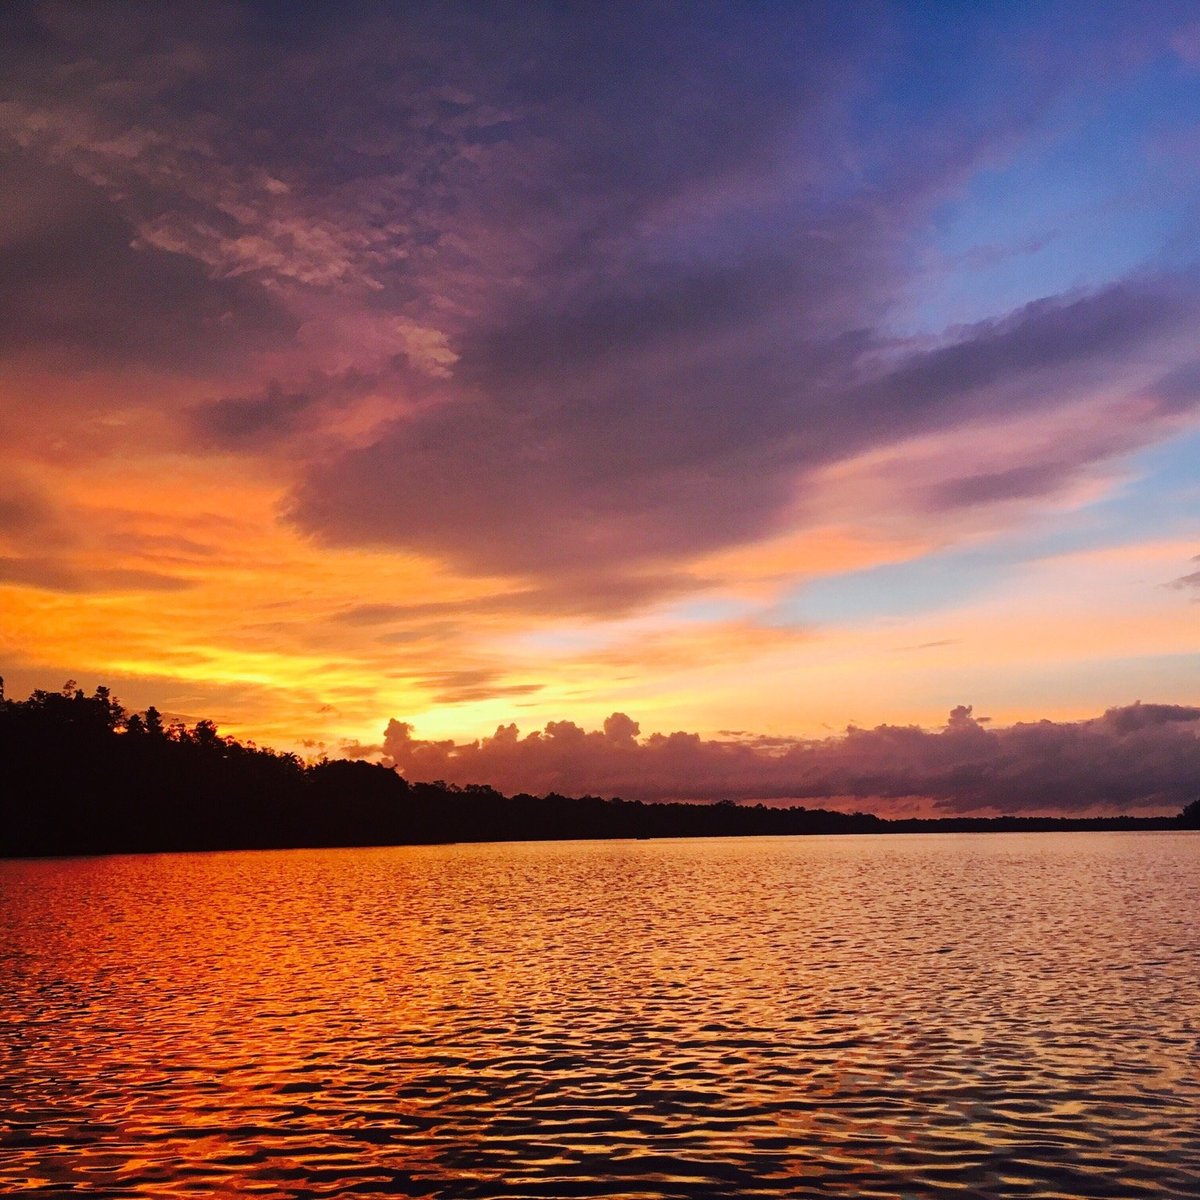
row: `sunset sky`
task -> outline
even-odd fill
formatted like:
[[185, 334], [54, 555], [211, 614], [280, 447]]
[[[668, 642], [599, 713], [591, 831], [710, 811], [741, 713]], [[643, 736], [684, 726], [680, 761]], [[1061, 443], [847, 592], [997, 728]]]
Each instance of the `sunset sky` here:
[[[915, 725], [964, 737], [1035, 720], [1104, 740], [1169, 726], [1171, 763], [1195, 763], [1200, 694], [1200, 16], [1194, 2], [1061, 4], [5, 4], [0, 11], [0, 665], [10, 697], [64, 682], [108, 683], [122, 700], [307, 754], [389, 754], [407, 770], [491, 772], [505, 785], [626, 784], [651, 733], [685, 732], [653, 760], [663, 793], [789, 795], [778, 753], [859, 728]], [[526, 776], [518, 739], [542, 732]], [[1086, 722], [1142, 700], [1144, 716]], [[1175, 791], [1126, 799], [1168, 811]]]

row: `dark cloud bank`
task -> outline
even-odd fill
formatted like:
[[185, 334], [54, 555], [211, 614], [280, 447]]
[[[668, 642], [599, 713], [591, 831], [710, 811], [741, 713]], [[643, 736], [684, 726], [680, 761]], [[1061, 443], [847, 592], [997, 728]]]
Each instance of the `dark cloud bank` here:
[[[439, 405], [384, 432], [378, 441], [314, 469], [296, 494], [292, 517], [333, 542], [402, 545], [448, 556], [468, 572], [515, 572], [529, 578], [610, 574], [696, 555], [775, 532], [805, 479], [825, 466], [915, 435], [1058, 405], [1081, 395], [1101, 371], [1112, 370], [1120, 350], [1177, 332], [1198, 310], [1189, 283], [1162, 279], [1115, 286], [1097, 294], [1033, 306], [1001, 322], [981, 325], [945, 347], [903, 355], [895, 365], [858, 382], [870, 368], [868, 346], [848, 334], [817, 343], [756, 333], [732, 355], [697, 328], [661, 362], [537, 364], [518, 382], [489, 378], [484, 395]], [[1105, 436], [1060, 449], [1052, 462], [1027, 464], [930, 494], [940, 510], [1045, 494], [1060, 488], [1090, 463], [1139, 447], [1195, 396], [1162, 398], [1151, 384], [1138, 407], [1114, 415]], [[560, 329], [544, 331], [544, 342], [558, 346], [571, 338]]]
[[[780, 530], [821, 468], [907, 437], [1061, 407], [1103, 379], [1106, 393], [1142, 399], [1105, 417], [1107, 436], [927, 494], [940, 510], [1054, 493], [1091, 465], [1165, 436], [1198, 396], [1181, 333], [1195, 326], [1200, 287], [1192, 276], [1150, 271], [915, 341], [890, 332], [914, 281], [914, 247], [939, 205], [1034, 130], [1051, 105], [1085, 85], [1103, 46], [1169, 38], [1172, 22], [1110, 11], [1070, 54], [1039, 66], [1022, 52], [1019, 19], [1010, 43], [964, 12], [934, 28], [889, 5], [268, 5], [139, 6], [14, 5], [0, 19], [11, 66], [0, 112], [1, 190], [9, 227], [0, 279], [0, 348], [43, 344], [88, 357], [226, 369], [271, 350], [273, 375], [189, 408], [179, 423], [188, 448], [286, 457], [296, 472], [288, 519], [323, 542], [421, 551], [475, 574], [514, 576], [574, 612], [628, 580], [648, 598], [690, 558]], [[367, 391], [392, 400], [375, 427], [348, 445], [320, 432]], [[331, 361], [285, 363], [300, 328], [327, 331]]]
[[1144, 810], [1174, 812], [1200, 796], [1200, 707], [1142, 703], [1110, 709], [1099, 717], [1077, 722], [1038, 721], [991, 729], [966, 707], [955, 708], [943, 730], [933, 732], [914, 726], [849, 727], [843, 736], [814, 740], [733, 736], [711, 740], [684, 731], [639, 738], [639, 725], [623, 714], [613, 714], [599, 731], [586, 731], [571, 721], [551, 722], [542, 730], [522, 736], [515, 725], [500, 726], [492, 737], [469, 743], [419, 740], [410, 724], [394, 720], [388, 724], [383, 750], [410, 780], [489, 784], [505, 792], [619, 795], [640, 800], [834, 800], [888, 814], [901, 799], [921, 798], [945, 813], [1081, 813]]

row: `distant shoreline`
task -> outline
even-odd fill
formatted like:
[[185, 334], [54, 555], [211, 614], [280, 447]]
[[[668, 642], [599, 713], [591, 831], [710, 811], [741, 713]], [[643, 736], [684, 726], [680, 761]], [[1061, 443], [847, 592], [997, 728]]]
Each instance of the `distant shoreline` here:
[[[752, 818], [764, 811], [786, 814], [788, 828], [740, 828], [680, 829], [664, 823], [652, 832], [565, 829], [550, 834], [526, 827], [505, 832], [496, 828], [472, 837], [465, 829], [453, 837], [417, 836], [395, 840], [332, 838], [306, 838], [295, 829], [272, 839], [250, 841], [234, 836], [215, 842], [172, 838], [168, 844], [153, 844], [137, 834], [127, 840], [101, 837], [98, 844], [86, 845], [70, 837], [22, 847], [13, 844], [8, 836], [0, 836], [0, 860], [94, 857], [134, 854], [191, 853], [335, 849], [370, 849], [452, 845], [511, 844], [525, 842], [700, 840], [735, 837], [832, 837], [1026, 833], [1195, 832], [1178, 817], [1038, 818], [1034, 817], [886, 819], [869, 814], [847, 814], [796, 807], [771, 810], [702, 804], [671, 805], [639, 804], [615, 800], [600, 803], [624, 809], [640, 809], [657, 826], [658, 809], [702, 809], [693, 815], [703, 820], [713, 808], [723, 809], [721, 816], [732, 817], [731, 808]], [[586, 802], [554, 796], [502, 798], [567, 805], [557, 815], [569, 817], [571, 806]], [[419, 793], [431, 787], [417, 783], [410, 789]]]
[[126, 712], [104, 687], [89, 696], [71, 685], [56, 693], [35, 692], [25, 701], [0, 700], [0, 858], [23, 858], [137, 853], [503, 842], [747, 836], [1005, 832], [1166, 831], [1200, 827], [1200, 802], [1189, 803], [1179, 817], [963, 817], [885, 819], [869, 813], [758, 804], [654, 802], [556, 794], [507, 796], [488, 786], [409, 782], [388, 766], [343, 759], [306, 764], [296, 757], [221, 737], [211, 721], [166, 725], [153, 706], [143, 714]]
[[1178, 818], [1135, 818], [1124, 824], [1098, 826], [1092, 823], [1067, 821], [1053, 828], [1018, 829], [995, 827], [965, 829], [944, 827], [953, 822], [930, 821], [939, 828], [883, 828], [868, 830], [791, 833], [754, 832], [735, 834], [685, 834], [564, 836], [540, 837], [535, 836], [424, 841], [263, 845], [214, 847], [179, 847], [148, 849], [119, 849], [0, 854], [0, 863], [68, 859], [177, 854], [269, 853], [283, 851], [413, 849], [441, 846], [468, 846], [613, 842], [674, 841], [710, 841], [732, 838], [748, 840], [756, 838], [849, 838], [873, 836], [901, 837], [925, 834], [1085, 833], [1127, 832], [1136, 833], [1163, 832], [1183, 834], [1200, 832], [1179, 822]]

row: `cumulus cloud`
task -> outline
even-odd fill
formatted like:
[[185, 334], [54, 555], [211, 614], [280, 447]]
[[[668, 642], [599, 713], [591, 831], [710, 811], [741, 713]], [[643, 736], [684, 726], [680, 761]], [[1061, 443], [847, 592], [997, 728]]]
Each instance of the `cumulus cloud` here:
[[615, 712], [600, 730], [588, 731], [571, 721], [549, 722], [544, 729], [522, 735], [515, 724], [501, 725], [492, 736], [468, 743], [418, 739], [412, 724], [391, 720], [383, 741], [384, 751], [407, 778], [460, 784], [486, 783], [508, 792], [620, 795], [628, 799], [854, 801], [886, 815], [894, 802], [918, 797], [944, 813], [1117, 812], [1129, 810], [1176, 811], [1200, 792], [1200, 707], [1137, 703], [1079, 722], [1036, 721], [994, 728], [963, 705], [952, 711], [945, 727], [935, 732], [914, 726], [849, 727], [841, 736], [819, 739], [792, 739], [735, 734], [708, 740], [687, 732], [642, 736], [638, 722]]

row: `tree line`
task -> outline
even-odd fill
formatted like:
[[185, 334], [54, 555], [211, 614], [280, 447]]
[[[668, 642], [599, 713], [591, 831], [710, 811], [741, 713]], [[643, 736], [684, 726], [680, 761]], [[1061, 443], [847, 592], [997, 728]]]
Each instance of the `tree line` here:
[[462, 788], [439, 781], [412, 783], [384, 765], [340, 759], [313, 762], [221, 735], [213, 721], [166, 722], [156, 707], [129, 713], [103, 685], [89, 695], [70, 681], [58, 692], [35, 690], [25, 701], [6, 700], [0, 679], [0, 856], [406, 844], [465, 841], [1024, 829], [1200, 827], [1200, 800], [1191, 804], [1179, 818], [965, 818], [888, 821], [871, 814], [733, 804], [646, 803], [594, 796], [504, 795], [483, 784]]

